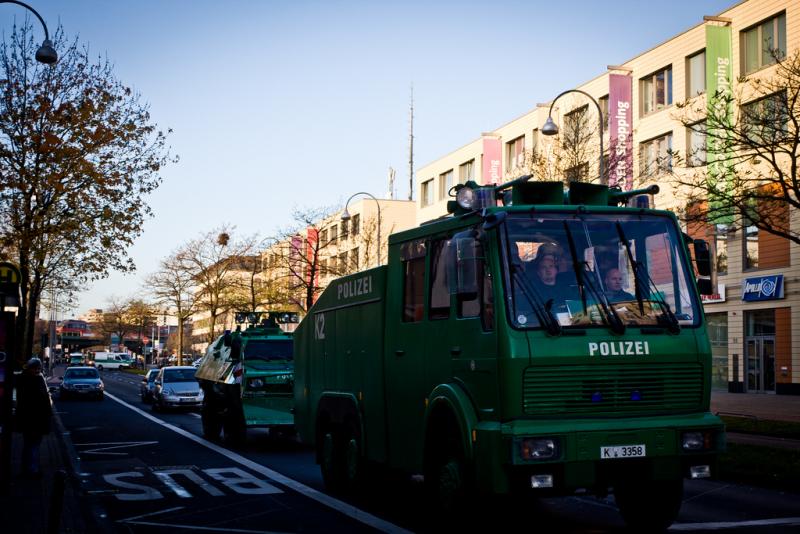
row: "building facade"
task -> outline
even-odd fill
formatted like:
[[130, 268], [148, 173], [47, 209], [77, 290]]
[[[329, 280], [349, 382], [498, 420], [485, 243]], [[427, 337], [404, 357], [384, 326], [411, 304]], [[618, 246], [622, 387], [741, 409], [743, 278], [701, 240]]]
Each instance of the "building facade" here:
[[[735, 89], [749, 76], [771, 76], [775, 68], [774, 53], [788, 57], [800, 50], [800, 2], [788, 0], [745, 0], [714, 16], [698, 15], [699, 24], [619, 65], [608, 66], [606, 71], [576, 88], [592, 97], [600, 111], [583, 95], [573, 92], [546, 104], [538, 104], [529, 112], [418, 169], [414, 182], [418, 192], [417, 224], [443, 216], [454, 185], [471, 180], [481, 183], [499, 183], [529, 173], [540, 179], [591, 181], [604, 165], [608, 183], [628, 190], [656, 183], [661, 187], [655, 207], [681, 212], [684, 194], [664, 175], [681, 171], [673, 168], [673, 159], [682, 155], [685, 168], [711, 168], [713, 156], [708, 156], [706, 138], [698, 128], [687, 127], [684, 111], [698, 102], [703, 109], [709, 94], [716, 94], [723, 82]], [[717, 224], [684, 229], [715, 244], [718, 270], [718, 294], [704, 301], [713, 349], [713, 387], [734, 392], [800, 394], [800, 245], [752, 226]], [[541, 132], [552, 106], [552, 119], [561, 128], [558, 137], [544, 137]], [[789, 210], [783, 215], [793, 234], [800, 232], [798, 212]], [[720, 59], [717, 36], [722, 34], [726, 55]], [[599, 151], [600, 138], [607, 152]], [[715, 66], [720, 75], [708, 70]]]

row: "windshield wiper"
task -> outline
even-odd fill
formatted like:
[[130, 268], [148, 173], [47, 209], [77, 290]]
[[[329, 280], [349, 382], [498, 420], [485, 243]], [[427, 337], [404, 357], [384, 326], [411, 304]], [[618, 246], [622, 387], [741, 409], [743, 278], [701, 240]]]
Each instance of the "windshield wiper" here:
[[567, 221], [564, 221], [564, 226], [572, 258], [573, 267], [581, 296], [584, 313], [588, 315], [585, 290], [588, 289], [602, 311], [610, 328], [616, 333], [621, 334], [625, 333], [625, 325], [617, 312], [609, 302], [605, 293], [601, 292], [590, 278], [585, 278], [587, 262], [578, 260], [577, 253], [577, 249], [574, 242], [574, 238], [570, 229]]
[[633, 271], [634, 277], [635, 294], [641, 314], [644, 315], [643, 293], [646, 289], [650, 294], [651, 300], [655, 300], [658, 305], [662, 315], [668, 324], [668, 330], [673, 333], [680, 333], [680, 324], [676, 316], [669, 305], [664, 298], [642, 263], [634, 258], [632, 252], [629, 241], [627, 239], [620, 221], [616, 221], [617, 232], [626, 250], [626, 254]]
[[557, 319], [552, 312], [552, 299], [543, 304], [542, 298], [538, 291], [522, 273], [522, 267], [516, 264], [512, 264], [513, 276], [516, 283], [521, 289], [523, 294], [532, 306], [533, 311], [541, 325], [545, 327], [547, 331], [550, 335], [560, 335], [562, 330], [561, 326]]

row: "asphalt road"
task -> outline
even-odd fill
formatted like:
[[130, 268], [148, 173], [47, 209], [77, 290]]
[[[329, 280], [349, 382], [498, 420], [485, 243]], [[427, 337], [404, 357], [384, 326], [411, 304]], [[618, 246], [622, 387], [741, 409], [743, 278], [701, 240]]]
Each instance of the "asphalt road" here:
[[[235, 450], [202, 439], [199, 412], [154, 412], [139, 399], [139, 376], [108, 369], [102, 373], [106, 386], [106, 400], [60, 400], [55, 394], [56, 408], [67, 431], [67, 441], [94, 516], [103, 532], [181, 532], [186, 531], [256, 533], [300, 532], [304, 533], [438, 531], [422, 513], [420, 479], [389, 479], [357, 499], [342, 500], [326, 495], [311, 449], [290, 439], [270, 438], [265, 430], [250, 430], [245, 447]], [[710, 481], [686, 481], [684, 504], [678, 521], [670, 530], [690, 532], [729, 531], [752, 533], [788, 533], [800, 530], [800, 495]], [[524, 509], [508, 510], [507, 504], [489, 503], [475, 510], [469, 524], [475, 531], [516, 532], [614, 533], [626, 531], [612, 498], [575, 497], [525, 502]]]

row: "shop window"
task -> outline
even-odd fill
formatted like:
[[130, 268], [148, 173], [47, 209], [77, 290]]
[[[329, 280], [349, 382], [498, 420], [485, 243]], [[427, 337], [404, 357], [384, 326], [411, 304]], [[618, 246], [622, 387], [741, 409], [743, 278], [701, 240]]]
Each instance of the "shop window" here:
[[640, 80], [641, 115], [644, 116], [654, 112], [659, 111], [672, 104], [672, 68], [670, 66], [645, 77]]
[[706, 57], [705, 50], [700, 52], [686, 58], [686, 70], [687, 98], [692, 98], [698, 95], [706, 92]]
[[786, 56], [786, 14], [782, 13], [741, 32], [740, 38], [742, 69], [743, 74], [748, 74], [768, 65], [775, 63], [778, 59]]

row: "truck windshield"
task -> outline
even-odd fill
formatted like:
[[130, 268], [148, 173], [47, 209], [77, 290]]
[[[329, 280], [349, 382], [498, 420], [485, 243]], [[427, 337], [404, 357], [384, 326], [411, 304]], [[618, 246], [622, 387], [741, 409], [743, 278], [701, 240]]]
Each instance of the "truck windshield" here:
[[683, 326], [697, 325], [699, 321], [698, 305], [686, 261], [681, 251], [682, 241], [671, 219], [657, 214], [584, 214], [580, 215], [536, 212], [536, 215], [510, 214], [504, 226], [504, 263], [510, 298], [506, 299], [511, 323], [520, 328], [540, 328], [542, 319], [555, 318], [561, 327], [597, 327], [658, 326], [676, 330]]
[[278, 340], [252, 339], [247, 341], [244, 351], [244, 359], [250, 361], [256, 360], [267, 361], [289, 361], [293, 359], [293, 351], [292, 342], [288, 340]]

